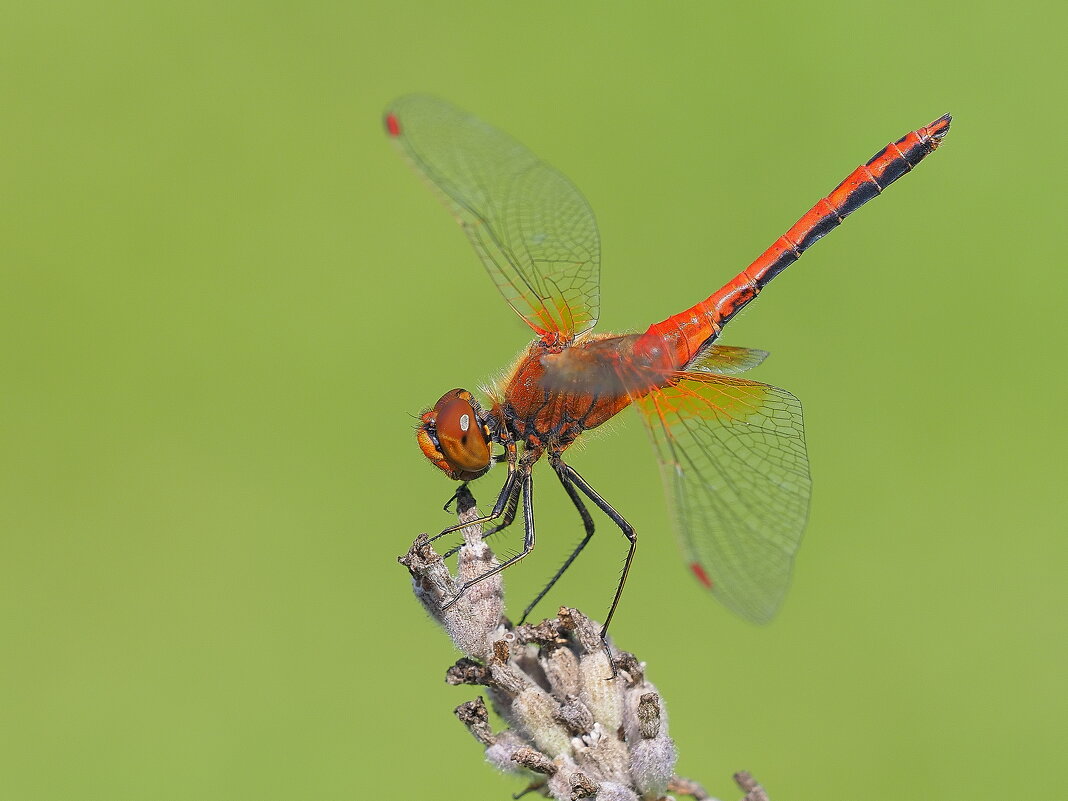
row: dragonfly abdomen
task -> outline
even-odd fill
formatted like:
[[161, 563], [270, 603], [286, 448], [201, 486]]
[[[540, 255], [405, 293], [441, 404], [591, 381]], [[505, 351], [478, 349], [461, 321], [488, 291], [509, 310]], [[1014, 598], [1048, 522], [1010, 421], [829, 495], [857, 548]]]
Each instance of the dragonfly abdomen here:
[[949, 129], [951, 116], [945, 116], [889, 144], [849, 175], [827, 196], [819, 201], [752, 263], [725, 285], [700, 303], [649, 328], [643, 338], [646, 345], [657, 340], [662, 341], [680, 370], [690, 364], [715, 340], [723, 326], [761, 291], [773, 279], [821, 238], [838, 226], [847, 216], [878, 195], [896, 180], [908, 172], [938, 147]]

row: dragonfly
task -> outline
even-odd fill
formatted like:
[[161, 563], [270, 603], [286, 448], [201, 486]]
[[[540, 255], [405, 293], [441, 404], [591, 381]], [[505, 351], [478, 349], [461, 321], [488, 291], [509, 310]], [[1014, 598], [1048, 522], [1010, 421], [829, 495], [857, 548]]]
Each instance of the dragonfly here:
[[[921, 162], [940, 145], [952, 122], [947, 114], [885, 146], [812, 207], [753, 262], [707, 298], [637, 334], [593, 333], [599, 314], [600, 246], [598, 229], [590, 206], [570, 180], [507, 134], [443, 100], [422, 94], [397, 99], [383, 115], [386, 132], [452, 211], [506, 302], [536, 335], [502, 379], [486, 390], [489, 402], [483, 406], [468, 389], [451, 389], [421, 415], [416, 434], [421, 452], [450, 479], [466, 483], [484, 476], [495, 462], [508, 470], [491, 512], [476, 521], [491, 535], [515, 522], [521, 501], [525, 535], [522, 550], [458, 588], [448, 607], [475, 584], [523, 560], [535, 547], [533, 465], [545, 457], [582, 520], [585, 536], [523, 615], [524, 620], [585, 548], [596, 529], [587, 501], [607, 516], [627, 539], [627, 556], [600, 635], [604, 641], [635, 557], [637, 531], [566, 459], [567, 450], [585, 433], [635, 405], [649, 432], [669, 499], [672, 521], [687, 563], [697, 580], [732, 611], [753, 622], [767, 623], [781, 607], [808, 515], [811, 487], [801, 403], [786, 390], [739, 376], [766, 359], [766, 351], [718, 344], [724, 326], [780, 273], [851, 214]], [[483, 324], [478, 313], [467, 319], [471, 326]], [[434, 539], [460, 529], [452, 525]]]

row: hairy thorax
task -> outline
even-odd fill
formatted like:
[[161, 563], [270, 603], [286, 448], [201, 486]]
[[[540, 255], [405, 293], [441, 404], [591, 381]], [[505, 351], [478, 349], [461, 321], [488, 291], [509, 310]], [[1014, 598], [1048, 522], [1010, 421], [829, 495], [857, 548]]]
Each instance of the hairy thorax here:
[[661, 349], [649, 346], [641, 335], [608, 335], [589, 338], [567, 347], [536, 339], [516, 362], [509, 376], [500, 386], [494, 412], [516, 439], [528, 447], [558, 452], [564, 450], [584, 431], [601, 425], [635, 400], [666, 383], [671, 371]]

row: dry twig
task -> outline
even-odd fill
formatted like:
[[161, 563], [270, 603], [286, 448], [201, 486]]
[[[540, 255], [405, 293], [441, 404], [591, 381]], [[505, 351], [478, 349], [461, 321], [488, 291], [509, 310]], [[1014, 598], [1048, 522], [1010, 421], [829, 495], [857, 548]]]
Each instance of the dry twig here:
[[[598, 626], [576, 609], [562, 608], [556, 618], [514, 627], [504, 616], [503, 585], [499, 574], [477, 584], [447, 610], [441, 610], [464, 582], [482, 574], [497, 563], [476, 524], [462, 529], [464, 544], [458, 551], [457, 574], [453, 576], [423, 534], [400, 561], [410, 570], [416, 596], [465, 655], [446, 672], [447, 683], [482, 685], [496, 713], [509, 725], [503, 731], [493, 733], [483, 697], [457, 706], [455, 713], [484, 748], [487, 761], [501, 771], [522, 776], [529, 782], [526, 790], [562, 801], [591, 798], [601, 801], [654, 801], [670, 792], [702, 800], [711, 798], [698, 783], [673, 775], [678, 752], [667, 732], [667, 716], [663, 701], [646, 676], [646, 665], [629, 653], [612, 650], [612, 665], [601, 644]], [[742, 801], [768, 801], [766, 793], [746, 772], [735, 774], [735, 781], [746, 794]], [[466, 524], [479, 516], [471, 495], [463, 489], [457, 496], [459, 520]]]

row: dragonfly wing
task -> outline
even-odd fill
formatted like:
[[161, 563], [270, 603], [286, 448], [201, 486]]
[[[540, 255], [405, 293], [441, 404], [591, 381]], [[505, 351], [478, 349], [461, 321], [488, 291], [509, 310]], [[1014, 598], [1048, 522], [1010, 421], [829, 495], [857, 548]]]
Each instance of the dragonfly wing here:
[[725, 375], [741, 373], [759, 366], [770, 354], [766, 351], [732, 346], [712, 345], [703, 352], [690, 364], [689, 369], [697, 371], [715, 373]]
[[693, 572], [726, 606], [747, 619], [762, 623], [773, 618], [788, 588], [793, 563], [807, 518], [811, 489], [800, 401], [784, 390], [744, 379], [701, 372], [677, 373], [678, 381], [637, 401], [651, 434], [672, 504], [675, 527]]
[[569, 180], [508, 135], [443, 101], [429, 96], [415, 95], [398, 99], [387, 111], [384, 124], [420, 173], [440, 190], [481, 258], [492, 279], [513, 309], [540, 335], [557, 331], [567, 340], [592, 328], [598, 316], [600, 248], [598, 231], [591, 207]]

